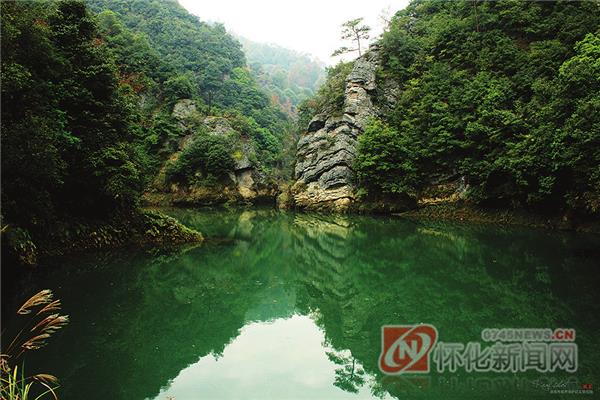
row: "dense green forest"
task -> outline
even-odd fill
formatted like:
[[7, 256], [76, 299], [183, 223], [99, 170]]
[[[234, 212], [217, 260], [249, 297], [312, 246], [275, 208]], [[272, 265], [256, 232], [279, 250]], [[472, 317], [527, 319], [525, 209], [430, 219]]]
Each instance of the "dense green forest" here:
[[[346, 78], [353, 65], [351, 61], [328, 69], [328, 79], [318, 88], [322, 66], [307, 57], [278, 47], [243, 41], [248, 60], [241, 44], [220, 25], [206, 23], [191, 15], [174, 0], [159, 1], [91, 0], [86, 2], [70, 0], [58, 2], [2, 2], [2, 220], [36, 231], [72, 217], [101, 218], [118, 210], [136, 209], [141, 193], [166, 162], [166, 182], [191, 182], [200, 176], [207, 181], [224, 178], [233, 170], [240, 143], [252, 143], [252, 164], [266, 175], [289, 180], [289, 167], [293, 160], [293, 110], [298, 103], [316, 90], [317, 94], [298, 105], [300, 126], [305, 126], [314, 113], [338, 113], [343, 107]], [[555, 213], [567, 210], [596, 214], [600, 206], [600, 39], [598, 2], [447, 2], [416, 0], [396, 14], [379, 41], [381, 61], [377, 80], [395, 88], [395, 107], [372, 121], [359, 138], [359, 152], [354, 168], [361, 193], [418, 196], [435, 180], [460, 176], [468, 186], [468, 198], [478, 204], [502, 207], [523, 207]], [[190, 130], [173, 116], [173, 107], [184, 98], [195, 104], [194, 141], [176, 161], [167, 161]], [[224, 118], [234, 130], [226, 136], [206, 135], [206, 117]]]
[[[217, 116], [226, 118], [236, 129], [239, 135], [228, 139], [235, 141], [243, 137], [251, 138], [257, 150], [257, 162], [265, 171], [281, 166], [285, 140], [289, 137], [293, 124], [289, 117], [270, 101], [269, 97], [261, 88], [246, 63], [245, 56], [240, 43], [227, 33], [223, 25], [205, 23], [189, 13], [174, 0], [160, 1], [90, 0], [86, 2], [92, 10], [98, 13], [99, 27], [109, 47], [115, 51], [117, 63], [125, 71], [127, 79], [139, 83], [138, 90], [147, 113], [157, 127], [150, 139], [158, 148], [168, 141], [167, 152], [172, 151], [179, 134], [172, 129], [176, 122], [169, 115], [175, 102], [180, 99], [193, 99], [201, 116]], [[221, 145], [228, 146], [227, 140], [223, 139]], [[220, 172], [207, 170], [207, 174]]]
[[416, 1], [397, 14], [382, 41], [383, 65], [381, 74], [399, 83], [402, 93], [394, 111], [383, 121], [375, 121], [361, 139], [361, 155], [358, 160], [359, 179], [367, 185], [385, 191], [414, 193], [435, 174], [447, 173], [465, 176], [470, 186], [470, 197], [483, 204], [499, 206], [523, 206], [551, 212], [567, 208], [588, 212], [600, 211], [600, 35], [600, 11], [598, 2], [438, 2]]
[[43, 229], [66, 215], [101, 216], [120, 208], [134, 207], [145, 182], [145, 172], [148, 158], [144, 148], [144, 132], [131, 86], [123, 84], [111, 53], [99, 37], [95, 21], [81, 2], [68, 1], [55, 4], [40, 2], [2, 2], [2, 214], [5, 220], [32, 229]]
[[[586, 214], [600, 212], [600, 5], [595, 1], [572, 2], [476, 1], [431, 1], [417, 0], [396, 14], [380, 41], [381, 64], [377, 80], [396, 86], [398, 94], [394, 109], [373, 120], [359, 140], [359, 154], [355, 166], [359, 185], [369, 194], [394, 193], [417, 197], [431, 182], [444, 177], [463, 177], [468, 185], [468, 198], [478, 204], [497, 207], [522, 207], [555, 214], [569, 209]], [[301, 106], [304, 122], [317, 112], [340, 110], [343, 103], [344, 78], [351, 67], [340, 65], [329, 71], [329, 78], [316, 97]]]
[[[223, 25], [191, 14], [176, 0], [0, 0], [1, 184], [0, 234], [2, 265], [0, 400], [59, 398], [111, 399], [240, 398], [337, 398], [343, 395], [382, 398], [467, 398], [475, 393], [491, 398], [544, 397], [553, 386], [542, 382], [542, 371], [559, 389], [591, 394], [590, 378], [597, 376], [598, 303], [600, 232], [600, 0], [571, 1], [479, 0], [414, 0], [388, 20], [380, 37], [368, 36], [374, 3], [360, 2], [364, 14], [341, 25], [342, 39], [353, 45], [333, 52], [359, 56], [328, 68], [306, 54], [233, 36]], [[469, 347], [489, 327], [523, 326], [553, 332], [544, 369], [524, 357], [528, 343], [496, 372], [506, 373], [495, 384], [472, 363]], [[316, 31], [337, 18], [339, 9], [306, 5], [307, 19], [285, 7], [262, 10], [258, 1], [243, 18], [257, 27], [265, 13], [269, 22], [290, 17]], [[396, 378], [433, 358], [446, 365], [446, 344], [458, 350], [451, 361], [461, 368], [428, 368], [417, 380]], [[420, 343], [419, 360], [398, 349], [412, 339], [398, 327], [415, 332], [424, 325], [436, 331]], [[486, 339], [480, 355], [504, 343]], [[391, 360], [400, 368], [391, 376], [381, 363]], [[242, 364], [251, 374], [236, 377], [230, 372]], [[540, 226], [581, 232], [543, 232]], [[37, 353], [52, 337], [55, 347]]]
[[323, 83], [325, 70], [324, 64], [306, 55], [272, 44], [259, 43], [240, 37], [241, 42], [250, 67], [257, 80], [270, 96], [274, 103], [278, 104], [280, 108], [289, 114], [294, 115], [299, 104], [304, 100], [313, 96], [319, 87]]
[[[248, 67], [240, 43], [226, 32], [222, 25], [204, 23], [187, 12], [175, 1], [67, 1], [57, 2], [2, 2], [2, 216], [5, 221], [35, 231], [43, 231], [54, 223], [72, 218], [102, 218], [119, 210], [136, 209], [141, 193], [187, 132], [172, 115], [173, 106], [181, 99], [192, 99], [196, 107], [198, 141], [171, 168], [170, 178], [185, 180], [198, 171], [218, 179], [232, 168], [236, 141], [249, 140], [254, 148], [256, 166], [267, 174], [275, 174], [282, 166], [285, 146], [290, 147], [292, 120], [275, 105], [259, 85]], [[209, 137], [203, 133], [202, 119], [208, 116], [225, 118], [236, 131], [227, 137]]]

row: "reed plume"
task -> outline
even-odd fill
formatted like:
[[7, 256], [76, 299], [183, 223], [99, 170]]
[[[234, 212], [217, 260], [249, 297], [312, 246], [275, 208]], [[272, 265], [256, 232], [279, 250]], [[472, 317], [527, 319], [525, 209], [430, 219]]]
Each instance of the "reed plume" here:
[[37, 315], [47, 312], [60, 310], [61, 306], [61, 304], [60, 300], [55, 300], [49, 303], [38, 312]]
[[[58, 399], [55, 392], [59, 380], [53, 375], [41, 373], [27, 377], [23, 374], [23, 367], [20, 368], [20, 374], [17, 374], [19, 360], [27, 350], [36, 350], [46, 345], [49, 338], [60, 329], [69, 323], [68, 315], [60, 315], [61, 303], [59, 299], [54, 300], [54, 295], [51, 290], [46, 289], [35, 294], [22, 304], [17, 311], [17, 315], [30, 315], [29, 320], [13, 339], [7, 348], [0, 351], [0, 369], [2, 376], [0, 390], [0, 399], [5, 400], [26, 400], [31, 388], [35, 383], [47, 389], [43, 394], [52, 395], [54, 399]], [[7, 343], [3, 339], [1, 343]]]
[[32, 376], [32, 378], [38, 381], [51, 384], [55, 384], [58, 383], [58, 379], [54, 376], [49, 374], [37, 374]]
[[55, 332], [67, 324], [69, 320], [68, 316], [56, 314], [53, 314], [48, 316], [42, 320], [36, 325], [31, 329], [31, 332], [35, 332], [37, 330], [43, 333], [51, 334]]
[[46, 289], [39, 292], [34, 295], [29, 299], [18, 309], [17, 314], [27, 314], [31, 313], [33, 308], [40, 305], [46, 305], [52, 303], [53, 295], [52, 290]]

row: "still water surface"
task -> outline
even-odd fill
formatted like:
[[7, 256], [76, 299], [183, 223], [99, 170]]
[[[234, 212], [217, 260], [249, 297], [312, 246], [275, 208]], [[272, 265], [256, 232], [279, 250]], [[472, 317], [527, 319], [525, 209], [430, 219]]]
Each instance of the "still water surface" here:
[[[548, 385], [567, 383], [571, 388], [586, 383], [598, 384], [600, 309], [598, 304], [600, 240], [594, 236], [538, 230], [404, 220], [396, 217], [338, 216], [286, 213], [270, 210], [230, 211], [166, 210], [182, 222], [203, 232], [207, 239], [201, 246], [174, 251], [123, 251], [74, 257], [42, 272], [45, 287], [54, 288], [72, 322], [43, 349], [26, 361], [30, 370], [53, 373], [61, 378], [61, 399], [142, 399], [355, 399], [378, 398], [561, 398], [548, 393]], [[494, 374], [436, 373], [398, 377], [384, 377], [377, 367], [382, 324], [433, 323], [444, 342], [466, 342], [479, 340], [482, 329], [508, 327], [541, 328], [576, 328], [580, 367], [575, 374]]]

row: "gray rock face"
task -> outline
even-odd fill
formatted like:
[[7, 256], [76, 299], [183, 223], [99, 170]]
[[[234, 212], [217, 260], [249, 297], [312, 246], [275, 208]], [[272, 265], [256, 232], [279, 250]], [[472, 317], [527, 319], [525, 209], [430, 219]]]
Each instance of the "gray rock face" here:
[[311, 121], [306, 132], [300, 136], [297, 146], [297, 160], [295, 170], [296, 182], [291, 189], [296, 206], [307, 209], [344, 211], [351, 207], [355, 199], [352, 167], [356, 155], [357, 139], [363, 130], [368, 118], [378, 114], [372, 100], [376, 89], [376, 72], [379, 60], [377, 47], [373, 47], [355, 62], [353, 69], [346, 79], [345, 99], [342, 116], [317, 115]]
[[356, 60], [354, 67], [347, 79], [347, 85], [345, 94], [344, 113], [354, 118], [354, 124], [361, 130], [363, 130], [368, 118], [376, 114], [372, 98], [377, 87], [376, 82], [376, 72], [379, 60], [376, 48], [366, 52], [364, 56]]
[[240, 150], [234, 153], [235, 171], [244, 170], [254, 168], [254, 166], [250, 159], [251, 155], [254, 155], [254, 150], [250, 142], [244, 140], [241, 144]]
[[234, 132], [234, 130], [231, 126], [227, 119], [220, 117], [210, 116], [205, 118], [203, 122], [209, 130], [209, 134], [217, 135], [219, 136], [223, 136], [228, 134]]
[[189, 99], [181, 99], [175, 104], [172, 112], [172, 116], [176, 119], [180, 121], [186, 120], [190, 117], [197, 111], [196, 106], [194, 101]]
[[[195, 140], [202, 131], [210, 135], [232, 137], [234, 144], [230, 151], [235, 164], [233, 170], [229, 175], [229, 181], [220, 182], [221, 187], [216, 194], [215, 189], [194, 185], [186, 187], [173, 186], [166, 188], [166, 192], [172, 197], [171, 202], [204, 205], [238, 201], [251, 202], [261, 200], [275, 199], [278, 194], [277, 186], [267, 181], [267, 178], [259, 170], [255, 164], [256, 156], [254, 147], [248, 138], [244, 137], [234, 129], [226, 118], [215, 116], [204, 117], [198, 112], [194, 101], [188, 99], [178, 100], [174, 106], [172, 114], [186, 134], [180, 138], [178, 152], [175, 157]], [[165, 185], [157, 181], [156, 187], [160, 188]]]

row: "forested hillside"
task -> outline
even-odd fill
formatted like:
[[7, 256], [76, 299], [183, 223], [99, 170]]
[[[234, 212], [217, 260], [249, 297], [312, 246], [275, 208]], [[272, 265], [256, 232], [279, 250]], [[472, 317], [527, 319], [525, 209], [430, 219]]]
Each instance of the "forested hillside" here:
[[273, 102], [290, 115], [295, 115], [297, 106], [304, 100], [314, 95], [325, 78], [325, 65], [307, 55], [272, 44], [257, 43], [247, 39], [239, 37], [248, 61], [249, 66], [261, 85], [270, 96]]
[[124, 85], [109, 49], [102, 43], [93, 18], [80, 2], [69, 1], [60, 3], [26, 2], [2, 2], [2, 214], [6, 220], [30, 228], [44, 228], [67, 215], [101, 216], [120, 208], [134, 207], [145, 182], [146, 157], [142, 121], [136, 111], [135, 101], [131, 86]]
[[228, 34], [222, 25], [209, 25], [188, 13], [175, 1], [88, 1], [65, 0], [58, 2], [2, 2], [2, 223], [22, 227], [31, 232], [48, 233], [61, 224], [75, 221], [101, 220], [116, 213], [137, 210], [141, 194], [161, 175], [161, 185], [198, 185], [218, 189], [224, 185], [236, 185], [231, 180], [236, 170], [253, 170], [264, 180], [276, 180], [291, 162], [292, 122], [260, 87], [247, 65], [240, 43]]
[[[504, 208], [518, 207], [553, 214], [575, 211], [584, 215], [600, 212], [600, 12], [598, 1], [571, 2], [479, 1], [438, 1], [416, 0], [395, 15], [375, 50], [380, 61], [377, 73], [377, 90], [372, 97], [378, 111], [359, 138], [358, 153], [354, 166], [356, 183], [360, 188], [358, 195], [403, 195], [413, 199], [443, 197], [443, 193], [432, 193], [430, 189], [439, 183], [456, 182], [461, 188], [460, 197], [480, 205]], [[330, 77], [317, 96], [303, 105], [304, 121], [319, 112], [340, 113], [344, 102], [345, 78], [353, 67], [341, 65], [330, 71]]]
[[[298, 102], [318, 88], [322, 66], [305, 56], [277, 47], [244, 41], [244, 47], [219, 24], [207, 24], [189, 13], [175, 1], [69, 0], [58, 2], [2, 2], [2, 220], [37, 232], [72, 218], [103, 218], [118, 211], [137, 209], [142, 192], [175, 195], [184, 203], [202, 204], [208, 195], [210, 204], [278, 196], [277, 184], [289, 179], [294, 161], [293, 115]], [[373, 117], [351, 140], [338, 146], [339, 134], [316, 146], [330, 164], [315, 169], [337, 187], [351, 176], [357, 197], [396, 195], [418, 201], [424, 197], [444, 197], [431, 187], [460, 182], [461, 198], [480, 205], [507, 208], [517, 207], [558, 214], [570, 210], [586, 215], [598, 213], [600, 202], [600, 63], [600, 10], [597, 2], [447, 2], [416, 0], [397, 13], [369, 56], [369, 63], [377, 59], [376, 89], [365, 89], [373, 102]], [[340, 64], [328, 70], [328, 78], [314, 96], [297, 106], [303, 126], [315, 115], [340, 116], [348, 105], [348, 75], [363, 76], [359, 62]], [[329, 158], [328, 145], [353, 158]], [[350, 119], [329, 123], [332, 132]], [[344, 173], [329, 168], [336, 163], [344, 163]]]
[[[592, 383], [598, 378], [600, 311], [600, 0], [566, 1], [484, 0], [406, 0], [392, 17], [375, 1], [309, 3], [206, 0], [0, 0], [0, 264], [0, 400], [77, 399], [94, 400], [287, 398], [470, 399], [546, 398], [553, 393], [593, 394]], [[268, 36], [322, 54], [331, 42], [333, 55], [355, 58], [327, 68], [316, 59], [275, 45], [254, 43], [229, 33], [240, 29], [251, 37]], [[478, 354], [505, 354], [507, 362], [485, 366], [470, 358], [473, 339], [483, 338]], [[525, 363], [531, 345], [542, 351]], [[366, 26], [379, 14], [382, 26]], [[342, 31], [333, 44], [331, 27]], [[395, 351], [410, 342], [411, 352]], [[552, 384], [540, 384], [544, 372]]]
[[[137, 90], [146, 109], [151, 115], [158, 127], [150, 139], [161, 147], [171, 137], [169, 150], [174, 152], [178, 134], [171, 129], [178, 122], [170, 115], [177, 100], [190, 99], [194, 101], [199, 116], [216, 116], [226, 118], [239, 134], [251, 139], [257, 152], [257, 161], [265, 170], [281, 166], [284, 142], [289, 135], [290, 123], [286, 115], [278, 110], [257, 83], [246, 63], [245, 57], [239, 42], [227, 33], [222, 25], [205, 23], [189, 13], [174, 0], [159, 1], [89, 0], [90, 8], [98, 13], [99, 26], [108, 46], [117, 54], [117, 61], [126, 80], [138, 85]], [[218, 175], [228, 171], [206, 170], [206, 174]], [[228, 142], [223, 139], [221, 145], [228, 146]]]

